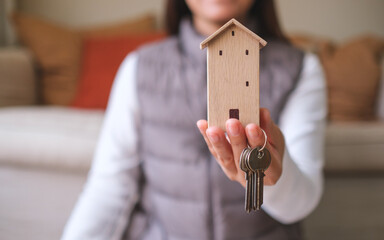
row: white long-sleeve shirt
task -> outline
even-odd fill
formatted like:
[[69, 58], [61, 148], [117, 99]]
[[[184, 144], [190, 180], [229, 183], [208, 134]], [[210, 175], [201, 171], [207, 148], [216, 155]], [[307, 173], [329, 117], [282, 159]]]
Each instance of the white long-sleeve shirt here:
[[[129, 218], [130, 213], [138, 198], [138, 187], [137, 180], [132, 172], [139, 164], [137, 153], [137, 127], [141, 123], [137, 120], [140, 113], [136, 90], [136, 74], [137, 54], [132, 54], [127, 56], [121, 65], [115, 79], [97, 149], [87, 183], [81, 196], [64, 231], [63, 239], [120, 239]], [[323, 181], [322, 170], [323, 165], [324, 133], [326, 117], [326, 96], [324, 76], [318, 58], [311, 54], [306, 54], [304, 59], [303, 68], [297, 86], [290, 96], [282, 113], [279, 120], [279, 125], [285, 137], [286, 146], [283, 161], [283, 173], [275, 186], [264, 186], [264, 202], [262, 207], [270, 216], [283, 223], [292, 223], [302, 219], [310, 213], [316, 206], [321, 198]]]

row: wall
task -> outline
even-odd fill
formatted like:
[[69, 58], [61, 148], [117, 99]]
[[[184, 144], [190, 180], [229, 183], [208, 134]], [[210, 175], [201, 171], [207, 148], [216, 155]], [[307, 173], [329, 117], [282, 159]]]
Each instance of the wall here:
[[319, 35], [338, 41], [343, 41], [357, 35], [364, 33], [372, 33], [384, 37], [384, 0], [276, 0], [280, 16], [280, 20], [284, 29], [288, 32], [301, 32]]
[[5, 44], [5, 40], [6, 36], [5, 31], [5, 10], [4, 3], [6, 2], [0, 1], [0, 46]]
[[[384, 37], [384, 0], [276, 0], [278, 10], [283, 27], [287, 32], [304, 33], [321, 36], [337, 41], [343, 41], [351, 37], [364, 33], [372, 33]], [[155, 13], [159, 20], [162, 18], [165, 0], [53, 0], [0, 0], [0, 1], [11, 2], [16, 1], [19, 9], [28, 12], [33, 13], [63, 24], [70, 26], [81, 27], [115, 22], [123, 19], [132, 18], [141, 14], [150, 12]], [[4, 14], [0, 11], [0, 35], [0, 43], [5, 41], [4, 31]]]
[[62, 24], [77, 27], [82, 27], [115, 22], [121, 20], [131, 18], [143, 14], [151, 12], [156, 14], [159, 19], [163, 8], [163, 0], [79, 0], [19, 0], [18, 5], [20, 10], [33, 13]]
[[14, 0], [0, 0], [0, 46], [9, 45], [11, 45], [15, 43], [15, 36], [12, 31], [11, 26], [8, 20], [8, 16], [11, 11], [15, 8], [15, 4], [16, 4]]

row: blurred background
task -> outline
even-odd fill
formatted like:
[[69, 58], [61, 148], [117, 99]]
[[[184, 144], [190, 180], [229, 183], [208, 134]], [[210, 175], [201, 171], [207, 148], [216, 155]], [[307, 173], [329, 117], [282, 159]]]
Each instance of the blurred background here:
[[[126, 54], [142, 44], [163, 38], [162, 21], [165, 0], [65, 0], [0, 0], [0, 239], [58, 239], [84, 184], [91, 162], [113, 78], [120, 63]], [[307, 239], [384, 239], [384, 63], [383, 58], [384, 40], [384, 0], [277, 0], [276, 4], [283, 28], [292, 43], [298, 47], [318, 55], [325, 71], [327, 81], [329, 114], [326, 138], [325, 191], [319, 206], [303, 223], [303, 230]]]

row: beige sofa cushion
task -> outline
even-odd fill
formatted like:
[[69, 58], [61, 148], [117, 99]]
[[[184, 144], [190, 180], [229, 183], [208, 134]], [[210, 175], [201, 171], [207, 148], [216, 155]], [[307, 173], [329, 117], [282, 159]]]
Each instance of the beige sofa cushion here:
[[327, 127], [326, 138], [326, 148], [325, 153], [326, 160], [325, 169], [328, 171], [337, 171], [348, 172], [352, 171], [363, 172], [372, 171], [377, 172], [384, 171], [384, 122], [380, 121], [374, 121], [370, 122], [329, 123]]
[[380, 54], [384, 48], [384, 40], [379, 38], [371, 37], [360, 37], [344, 44], [336, 48], [332, 47], [327, 48], [319, 53], [326, 75], [328, 92], [329, 114], [330, 121], [356, 121], [373, 120], [376, 116], [376, 104], [381, 71], [380, 66]]
[[306, 51], [314, 52], [319, 55], [326, 75], [328, 93], [329, 119], [332, 121], [362, 121], [375, 119], [377, 115], [377, 110], [378, 88], [380, 84], [380, 77], [382, 74], [382, 70], [380, 66], [380, 55], [384, 50], [384, 38], [367, 35], [358, 37], [341, 44], [335, 44], [325, 39], [303, 35], [294, 35], [289, 37], [290, 41], [296, 46]]
[[41, 92], [43, 101], [48, 104], [67, 105], [73, 98], [76, 92], [78, 73], [80, 69], [81, 49], [82, 43], [80, 34], [75, 31], [68, 29], [29, 15], [20, 13], [15, 13], [12, 18], [17, 33], [22, 43], [30, 49], [34, 55], [41, 70], [42, 76]]
[[17, 165], [26, 167], [63, 169], [79, 171], [87, 171], [90, 166], [104, 115], [104, 112], [99, 110], [80, 110], [72, 108], [56, 107], [43, 107], [20, 107], [4, 108], [0, 110], [0, 164], [13, 165]]

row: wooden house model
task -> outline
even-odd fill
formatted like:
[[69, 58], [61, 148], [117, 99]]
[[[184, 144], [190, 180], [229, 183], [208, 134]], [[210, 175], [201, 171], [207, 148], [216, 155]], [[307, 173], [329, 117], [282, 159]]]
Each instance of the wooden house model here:
[[228, 118], [238, 118], [244, 127], [249, 123], [254, 123], [259, 124], [259, 52], [261, 48], [268, 43], [233, 18], [201, 43], [201, 49], [207, 48], [207, 69], [208, 113], [208, 126], [217, 126], [225, 130], [225, 123]]

